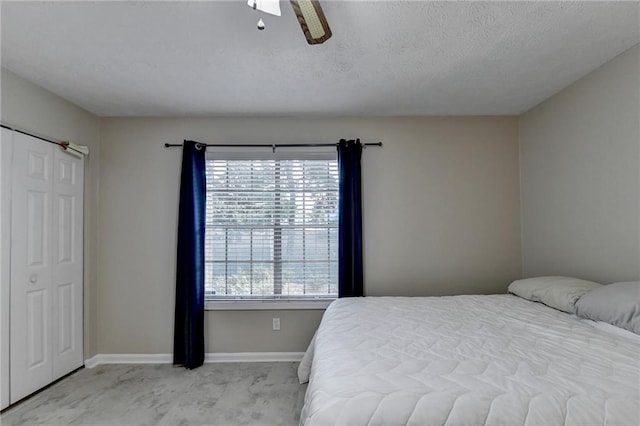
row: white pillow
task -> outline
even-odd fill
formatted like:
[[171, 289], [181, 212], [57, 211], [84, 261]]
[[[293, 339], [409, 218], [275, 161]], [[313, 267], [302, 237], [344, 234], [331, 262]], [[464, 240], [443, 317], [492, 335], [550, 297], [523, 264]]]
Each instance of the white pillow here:
[[575, 313], [575, 304], [578, 299], [591, 290], [602, 286], [601, 284], [576, 278], [557, 276], [549, 276], [524, 279], [515, 281], [509, 285], [508, 291], [520, 297], [536, 302], [540, 302], [546, 305], [559, 310], [570, 313]]
[[596, 321], [602, 321], [627, 330], [640, 335], [640, 282], [619, 282], [599, 287], [579, 300], [576, 304], [576, 314], [581, 317]]

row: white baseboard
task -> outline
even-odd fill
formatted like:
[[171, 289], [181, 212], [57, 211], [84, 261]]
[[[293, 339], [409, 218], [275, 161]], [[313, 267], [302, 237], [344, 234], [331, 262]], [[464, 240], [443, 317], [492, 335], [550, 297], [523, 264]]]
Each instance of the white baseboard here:
[[305, 352], [245, 352], [243, 353], [205, 353], [205, 363], [239, 362], [300, 362]]
[[173, 359], [171, 354], [98, 354], [86, 360], [85, 361], [85, 368], [92, 368], [98, 365], [105, 364], [164, 364], [171, 363]]
[[[205, 353], [205, 363], [221, 363], [244, 362], [300, 362], [304, 354], [303, 352], [246, 352], [242, 353]], [[84, 364], [86, 368], [91, 368], [103, 364], [171, 364], [173, 360], [173, 354], [98, 354], [86, 360]]]

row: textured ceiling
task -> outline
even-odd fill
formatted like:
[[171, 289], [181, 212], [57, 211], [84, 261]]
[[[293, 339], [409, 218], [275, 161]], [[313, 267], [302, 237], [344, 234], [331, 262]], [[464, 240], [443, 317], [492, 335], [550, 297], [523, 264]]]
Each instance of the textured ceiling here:
[[[288, 2], [282, 4], [282, 17], [275, 17], [251, 10], [244, 0], [215, 2], [1, 2], [2, 66], [97, 114], [105, 116], [202, 115], [424, 115], [518, 114], [528, 109], [640, 41], [638, 2], [405, 2], [323, 1], [323, 7], [334, 36], [323, 45], [308, 46]], [[258, 31], [255, 24], [262, 16], [267, 30]]]

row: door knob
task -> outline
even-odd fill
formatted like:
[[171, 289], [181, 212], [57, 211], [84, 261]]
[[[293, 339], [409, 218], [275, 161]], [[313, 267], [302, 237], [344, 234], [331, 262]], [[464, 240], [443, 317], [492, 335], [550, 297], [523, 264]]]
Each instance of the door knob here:
[[32, 283], [36, 283], [38, 279], [37, 275], [35, 274], [34, 274], [30, 276], [29, 281]]

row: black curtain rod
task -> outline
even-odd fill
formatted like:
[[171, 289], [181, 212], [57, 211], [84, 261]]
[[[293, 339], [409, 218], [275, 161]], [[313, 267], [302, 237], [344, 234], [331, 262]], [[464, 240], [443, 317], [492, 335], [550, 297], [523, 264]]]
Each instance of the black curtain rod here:
[[4, 124], [0, 124], [0, 127], [19, 133], [36, 138], [43, 141], [57, 145], [61, 146], [63, 144], [59, 141], [56, 141], [39, 136], [19, 129], [14, 128]]
[[[315, 143], [293, 144], [211, 144], [199, 143], [208, 147], [238, 147], [242, 148], [247, 147], [259, 147], [277, 149], [275, 148], [298, 147], [326, 147], [337, 146], [339, 143]], [[383, 145], [382, 142], [377, 142], [375, 143], [364, 143], [363, 146], [377, 146], [381, 147]], [[165, 148], [174, 147], [182, 147], [184, 144], [175, 144], [165, 143]]]

